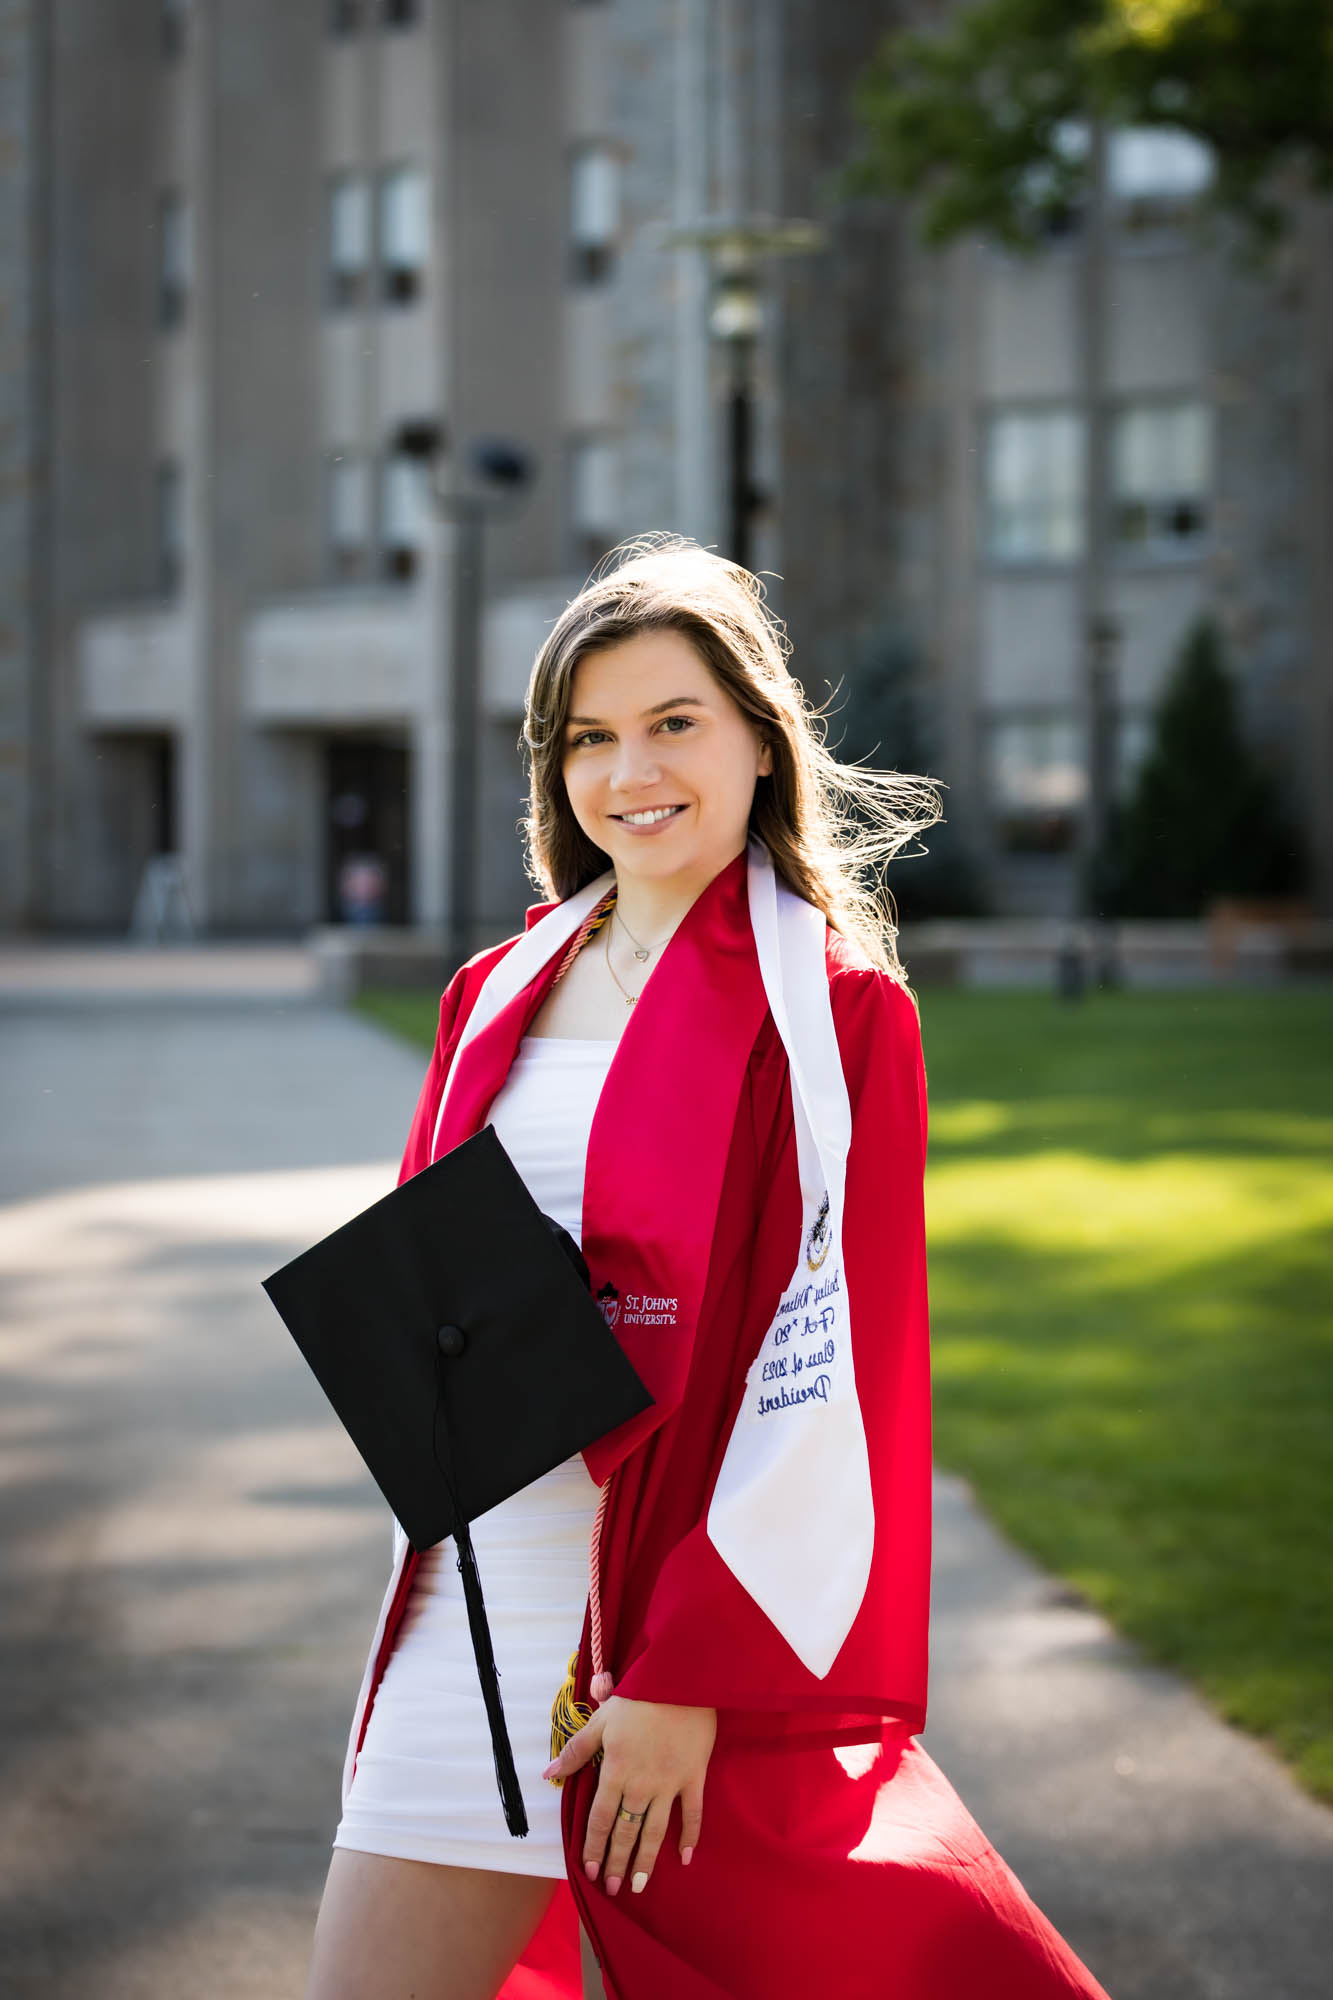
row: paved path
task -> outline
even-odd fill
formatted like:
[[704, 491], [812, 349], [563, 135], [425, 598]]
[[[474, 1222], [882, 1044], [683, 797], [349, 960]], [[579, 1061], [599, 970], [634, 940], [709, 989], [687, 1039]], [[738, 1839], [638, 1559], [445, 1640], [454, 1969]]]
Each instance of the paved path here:
[[[9, 2000], [297, 2000], [333, 1821], [344, 1732], [389, 1554], [384, 1513], [257, 1286], [262, 1274], [387, 1187], [420, 1077], [421, 1059], [354, 1018], [252, 996], [249, 1003], [11, 1009], [0, 1021], [0, 1440], [0, 1656], [7, 1726], [0, 1747], [0, 1992]], [[1034, 1894], [1120, 2000], [1324, 2000], [1332, 1943], [1333, 1817], [1302, 1798], [1261, 1750], [1224, 1729], [1170, 1677], [1142, 1667], [1094, 1618], [998, 1541], [947, 1479], [940, 1488], [934, 1705], [927, 1743]]]
[[418, 1057], [350, 1016], [251, 1004], [239, 1009], [61, 1010], [0, 1023], [0, 1267], [3, 1325], [0, 1647], [7, 1725], [0, 1749], [0, 1992], [8, 1999], [281, 2000], [298, 1995], [333, 1821], [341, 1746], [390, 1548], [384, 1513], [258, 1286], [259, 1277], [389, 1186], [423, 1067]]
[[1333, 1813], [1309, 1800], [1260, 1745], [1228, 1728], [1175, 1676], [1150, 1666], [1068, 1590], [1004, 1542], [972, 1505], [962, 1480], [937, 1480], [931, 1714], [924, 1740], [1012, 1867], [1117, 2000], [1328, 2000], [1333, 1980]]
[[81, 1006], [123, 1000], [176, 1003], [195, 999], [266, 1000], [315, 997], [320, 982], [316, 953], [304, 944], [229, 942], [152, 946], [113, 941], [86, 944], [9, 939], [0, 939], [0, 1009], [69, 1003]]

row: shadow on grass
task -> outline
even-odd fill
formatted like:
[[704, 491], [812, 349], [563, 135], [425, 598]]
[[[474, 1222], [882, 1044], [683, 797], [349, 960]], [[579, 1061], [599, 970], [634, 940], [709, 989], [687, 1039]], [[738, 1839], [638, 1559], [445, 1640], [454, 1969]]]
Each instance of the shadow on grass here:
[[1330, 1290], [1327, 1231], [1312, 1227], [1257, 1246], [1153, 1279], [1105, 1268], [1112, 1259], [1037, 1247], [991, 1233], [949, 1242], [933, 1254], [937, 1450], [942, 1461], [966, 1470], [991, 1514], [1009, 1533], [1070, 1580], [1154, 1657], [1191, 1675], [1229, 1718], [1274, 1740], [1314, 1791], [1333, 1800], [1333, 1602], [1318, 1580], [1329, 1576], [1333, 1486], [1329, 1319], [1315, 1305]]
[[1072, 1008], [1047, 993], [931, 992], [922, 1004], [933, 1123], [928, 1197], [939, 1457], [967, 1472], [996, 1521], [1041, 1559], [1061, 1572], [1156, 1658], [1188, 1672], [1229, 1718], [1272, 1739], [1314, 1791], [1333, 1800], [1333, 1609], [1328, 1590], [1333, 1493], [1333, 992], [1316, 989], [1105, 994]]

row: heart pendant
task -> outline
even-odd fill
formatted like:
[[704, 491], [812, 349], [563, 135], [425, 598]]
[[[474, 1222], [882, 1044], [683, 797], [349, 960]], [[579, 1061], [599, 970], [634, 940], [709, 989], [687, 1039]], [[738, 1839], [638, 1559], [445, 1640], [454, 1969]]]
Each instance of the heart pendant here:
[[633, 954], [636, 960], [640, 962], [646, 962], [650, 954], [648, 949], [636, 949]]

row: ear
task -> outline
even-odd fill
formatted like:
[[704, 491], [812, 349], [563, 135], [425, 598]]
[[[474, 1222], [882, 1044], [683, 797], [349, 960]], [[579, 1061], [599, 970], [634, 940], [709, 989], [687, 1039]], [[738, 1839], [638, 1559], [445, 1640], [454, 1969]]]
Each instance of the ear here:
[[761, 735], [757, 773], [758, 777], [772, 775], [773, 769], [773, 757], [771, 741], [765, 735]]

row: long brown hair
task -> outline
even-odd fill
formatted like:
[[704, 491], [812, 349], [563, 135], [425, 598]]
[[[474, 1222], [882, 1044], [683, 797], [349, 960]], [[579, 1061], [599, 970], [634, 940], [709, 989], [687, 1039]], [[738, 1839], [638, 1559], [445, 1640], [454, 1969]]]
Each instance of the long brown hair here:
[[688, 638], [719, 683], [772, 748], [773, 775], [757, 779], [749, 830], [767, 846], [777, 875], [790, 889], [823, 911], [830, 924], [861, 946], [871, 962], [901, 978], [894, 907], [884, 879], [884, 867], [909, 841], [940, 818], [939, 793], [928, 778], [841, 764], [824, 745], [825, 719], [789, 671], [786, 631], [765, 603], [763, 584], [754, 574], [682, 537], [654, 536], [621, 545], [566, 608], [537, 655], [528, 689], [524, 733], [530, 764], [530, 804], [526, 826], [529, 872], [547, 896], [564, 900], [608, 868], [609, 858], [582, 831], [571, 809], [563, 778], [566, 724], [575, 669], [590, 654], [648, 631], [673, 630]]

